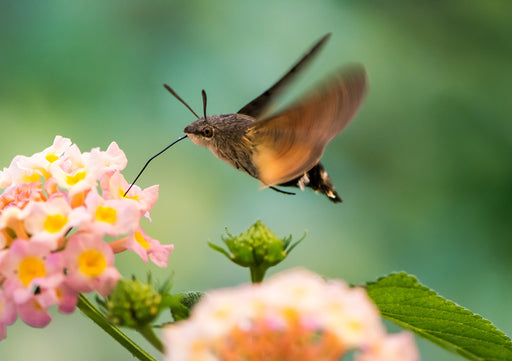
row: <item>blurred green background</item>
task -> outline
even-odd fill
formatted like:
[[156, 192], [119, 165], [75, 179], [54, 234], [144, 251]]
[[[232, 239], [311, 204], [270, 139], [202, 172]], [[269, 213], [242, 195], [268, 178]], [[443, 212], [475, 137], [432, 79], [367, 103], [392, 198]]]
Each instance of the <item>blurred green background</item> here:
[[[203, 290], [247, 282], [249, 273], [232, 265], [207, 247], [207, 241], [218, 241], [226, 226], [236, 235], [259, 218], [280, 236], [291, 233], [299, 238], [306, 229], [308, 237], [276, 271], [301, 265], [328, 277], [339, 277], [357, 285], [394, 271], [406, 270], [446, 297], [486, 317], [507, 334], [512, 334], [510, 263], [512, 232], [512, 41], [512, 7], [509, 1], [294, 1], [127, 1], [99, 2], [73, 1], [0, 1], [0, 167], [5, 167], [16, 154], [30, 155], [50, 145], [57, 134], [70, 138], [84, 151], [116, 141], [130, 159], [124, 176], [132, 180], [147, 159], [179, 136], [194, 117], [161, 86], [167, 81], [197, 112], [201, 112], [201, 88], [208, 92], [208, 114], [233, 113], [277, 80], [318, 38], [328, 32], [334, 33], [323, 52], [294, 85], [284, 102], [293, 98], [343, 63], [357, 61], [366, 65], [371, 89], [353, 123], [329, 145], [322, 160], [345, 203], [334, 205], [324, 197], [308, 191], [292, 197], [260, 189], [257, 181], [227, 166], [205, 150], [186, 140], [154, 161], [138, 183], [143, 186], [160, 184], [160, 199], [152, 212], [153, 222], [144, 228], [150, 235], [176, 247], [166, 271], [147, 266], [134, 255], [121, 255], [117, 262], [125, 277], [135, 274], [143, 278], [149, 268], [162, 280], [174, 271], [175, 290]], [[128, 360], [132, 357], [79, 313], [62, 316], [54, 312], [54, 321], [42, 331], [18, 323], [8, 328], [8, 338], [0, 343], [1, 360]], [[419, 340], [423, 360], [455, 360], [459, 358]]]

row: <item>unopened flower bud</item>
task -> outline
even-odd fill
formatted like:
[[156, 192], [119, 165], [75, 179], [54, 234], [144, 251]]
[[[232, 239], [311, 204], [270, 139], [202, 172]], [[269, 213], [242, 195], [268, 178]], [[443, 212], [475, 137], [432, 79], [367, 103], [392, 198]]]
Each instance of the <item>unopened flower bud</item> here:
[[190, 311], [195, 304], [201, 299], [202, 293], [193, 291], [191, 292], [182, 293], [171, 296], [169, 301], [171, 313], [175, 321], [183, 320], [189, 317]]
[[228, 249], [226, 250], [219, 246], [209, 243], [211, 248], [224, 254], [235, 263], [243, 267], [249, 267], [251, 271], [252, 282], [261, 282], [267, 269], [281, 262], [304, 237], [291, 245], [292, 236], [279, 238], [259, 220], [245, 231], [237, 236], [232, 236], [226, 229], [227, 237], [221, 237]]
[[134, 328], [139, 328], [148, 324], [154, 320], [159, 313], [162, 300], [162, 296], [158, 291], [154, 290], [150, 284], [143, 283], [135, 279], [130, 281], [120, 280], [106, 302], [107, 316], [114, 324]]

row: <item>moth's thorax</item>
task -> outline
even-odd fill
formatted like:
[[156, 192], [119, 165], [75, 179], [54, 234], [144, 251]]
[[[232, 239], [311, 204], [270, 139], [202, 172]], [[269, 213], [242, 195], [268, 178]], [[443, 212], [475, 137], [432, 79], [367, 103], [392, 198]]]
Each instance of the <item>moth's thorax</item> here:
[[252, 117], [241, 114], [222, 114], [218, 115], [208, 116], [206, 122], [203, 117], [199, 119], [187, 126], [184, 131], [187, 135], [195, 144], [209, 148], [212, 153], [218, 158], [224, 161], [230, 165], [251, 175], [256, 177], [256, 171], [251, 159], [252, 155], [252, 143], [248, 137], [248, 130], [255, 121]]

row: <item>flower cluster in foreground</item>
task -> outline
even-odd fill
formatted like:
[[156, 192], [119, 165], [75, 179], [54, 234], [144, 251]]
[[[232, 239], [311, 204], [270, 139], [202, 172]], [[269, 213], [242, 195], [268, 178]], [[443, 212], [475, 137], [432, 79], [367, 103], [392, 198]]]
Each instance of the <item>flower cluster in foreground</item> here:
[[0, 340], [6, 337], [6, 325], [12, 324], [18, 316], [26, 323], [35, 327], [44, 327], [51, 319], [46, 309], [57, 304], [60, 312], [69, 313], [74, 311], [79, 293], [96, 291], [104, 296], [108, 295], [121, 276], [114, 266], [114, 253], [129, 249], [134, 251], [146, 262], [150, 259], [159, 266], [165, 266], [173, 246], [161, 244], [147, 235], [140, 226], [140, 220], [145, 217], [149, 218], [149, 212], [158, 198], [158, 185], [143, 190], [135, 186], [124, 197], [128, 184], [120, 172], [128, 164], [125, 155], [114, 141], [105, 152], [98, 148], [82, 153], [69, 139], [57, 136], [50, 147], [29, 157], [16, 155], [9, 167], [0, 172], [0, 188], [6, 189], [0, 196]]
[[383, 326], [377, 309], [362, 288], [351, 288], [341, 281], [326, 281], [316, 275], [304, 270], [292, 270], [276, 276], [261, 284], [241, 286], [237, 288], [213, 291], [205, 295], [194, 307], [190, 318], [167, 327], [164, 331], [164, 343], [166, 347], [166, 361], [239, 361], [270, 361], [274, 360], [337, 361], [349, 352], [355, 352], [354, 361], [415, 361], [419, 359], [413, 337], [410, 333], [387, 334]]

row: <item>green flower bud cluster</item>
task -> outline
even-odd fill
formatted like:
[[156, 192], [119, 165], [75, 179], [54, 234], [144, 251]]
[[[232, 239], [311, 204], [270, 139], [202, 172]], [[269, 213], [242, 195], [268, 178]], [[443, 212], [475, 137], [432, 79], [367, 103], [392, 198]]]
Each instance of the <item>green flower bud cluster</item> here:
[[263, 224], [260, 219], [244, 232], [236, 236], [231, 235], [226, 229], [227, 237], [221, 237], [228, 250], [209, 242], [210, 247], [223, 254], [235, 263], [243, 267], [249, 267], [251, 271], [251, 277], [253, 282], [261, 282], [267, 269], [283, 261], [291, 251], [304, 237], [291, 245], [292, 236], [280, 238]]
[[171, 296], [169, 301], [171, 313], [175, 321], [183, 320], [189, 317], [190, 311], [195, 304], [199, 301], [203, 294], [200, 292], [196, 292], [192, 291], [190, 292], [182, 293]]
[[162, 300], [162, 296], [159, 291], [154, 290], [150, 284], [143, 283], [135, 279], [130, 281], [120, 280], [116, 287], [108, 298], [105, 304], [108, 319], [116, 325], [134, 328], [139, 328], [147, 325], [154, 320], [159, 313]]

